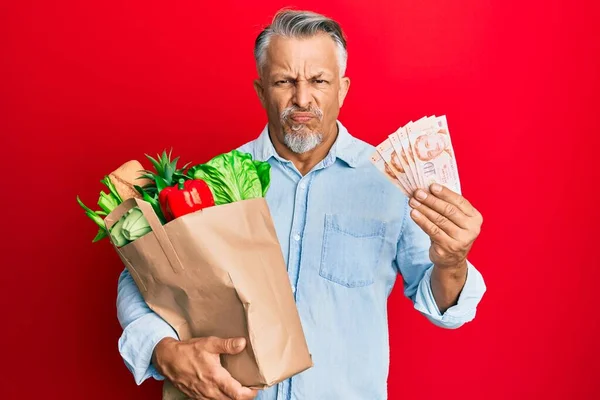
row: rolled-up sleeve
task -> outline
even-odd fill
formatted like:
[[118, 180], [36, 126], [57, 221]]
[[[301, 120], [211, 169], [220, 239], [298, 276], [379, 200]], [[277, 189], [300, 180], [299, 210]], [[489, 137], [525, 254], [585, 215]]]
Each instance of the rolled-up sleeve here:
[[430, 238], [410, 217], [410, 207], [405, 203], [406, 210], [401, 233], [398, 243], [396, 263], [399, 271], [402, 276], [404, 285], [404, 294], [414, 303], [414, 308], [425, 316], [434, 324], [440, 327], [450, 329], [456, 329], [475, 318], [477, 307], [487, 289], [482, 274], [467, 260], [467, 278], [459, 297], [456, 305], [449, 308], [442, 314], [436, 304], [431, 285], [431, 275], [433, 268], [433, 264], [429, 258]]
[[151, 377], [157, 380], [164, 380], [163, 376], [159, 374], [151, 363], [152, 355], [155, 347], [159, 341], [167, 337], [178, 339], [176, 331], [157, 314], [148, 307], [129, 272], [125, 269], [119, 277], [117, 299], [117, 316], [123, 330], [118, 342], [118, 349], [127, 367], [133, 374], [136, 384], [140, 385], [145, 380]]
[[485, 293], [486, 287], [482, 275], [471, 263], [467, 261], [467, 279], [458, 299], [457, 304], [449, 308], [442, 314], [439, 310], [432, 292], [431, 283], [431, 276], [432, 268], [427, 269], [420, 282], [415, 296], [414, 307], [429, 319], [434, 324], [441, 327], [451, 329], [455, 329], [466, 323], [471, 321], [475, 318], [477, 306]]

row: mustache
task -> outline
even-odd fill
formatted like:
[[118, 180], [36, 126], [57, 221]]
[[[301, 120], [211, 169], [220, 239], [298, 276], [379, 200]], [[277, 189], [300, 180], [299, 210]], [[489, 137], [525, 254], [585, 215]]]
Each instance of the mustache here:
[[319, 107], [315, 106], [309, 106], [308, 108], [304, 108], [296, 106], [291, 106], [284, 109], [281, 113], [280, 117], [283, 122], [288, 119], [292, 113], [299, 112], [306, 113], [310, 113], [314, 115], [317, 119], [322, 120], [323, 116], [323, 112]]

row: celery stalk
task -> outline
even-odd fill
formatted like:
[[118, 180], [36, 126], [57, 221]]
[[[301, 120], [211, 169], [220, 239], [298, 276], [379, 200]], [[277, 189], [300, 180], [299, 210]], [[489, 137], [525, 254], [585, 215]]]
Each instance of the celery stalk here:
[[118, 200], [116, 199], [112, 193], [107, 194], [102, 191], [100, 193], [99, 201], [98, 199], [98, 204], [102, 209], [107, 214], [113, 211], [119, 204]]
[[86, 215], [100, 227], [105, 229], [105, 226], [102, 218], [98, 215], [92, 210], [85, 206], [78, 196], [77, 195], [77, 200], [80, 205], [85, 211]]

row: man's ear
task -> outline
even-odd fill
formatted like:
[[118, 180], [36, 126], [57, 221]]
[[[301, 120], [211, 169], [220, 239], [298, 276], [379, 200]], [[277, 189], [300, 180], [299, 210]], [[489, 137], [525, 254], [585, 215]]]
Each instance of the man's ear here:
[[266, 109], [266, 105], [264, 93], [264, 88], [260, 79], [260, 78], [254, 80], [253, 85], [256, 92], [258, 96], [262, 106]]
[[339, 101], [339, 104], [340, 108], [342, 107], [347, 94], [350, 86], [350, 79], [347, 77], [342, 77], [340, 81], [340, 88], [338, 97]]

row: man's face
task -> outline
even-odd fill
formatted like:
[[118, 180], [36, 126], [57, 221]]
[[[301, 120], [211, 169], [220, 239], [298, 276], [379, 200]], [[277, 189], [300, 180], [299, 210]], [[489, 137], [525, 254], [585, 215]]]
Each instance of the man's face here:
[[331, 135], [336, 133], [335, 124], [349, 86], [349, 78], [341, 78], [339, 73], [337, 45], [327, 34], [320, 34], [313, 37], [304, 39], [296, 39], [277, 36], [272, 37], [267, 50], [265, 63], [259, 78], [255, 83], [255, 88], [263, 106], [266, 109], [270, 125], [274, 130], [273, 134], [292, 151], [300, 154], [312, 150]]
[[433, 159], [442, 153], [446, 147], [446, 135], [440, 134], [432, 134], [430, 135], [423, 135], [418, 138], [415, 144], [415, 151], [418, 158], [424, 161], [429, 161]]

